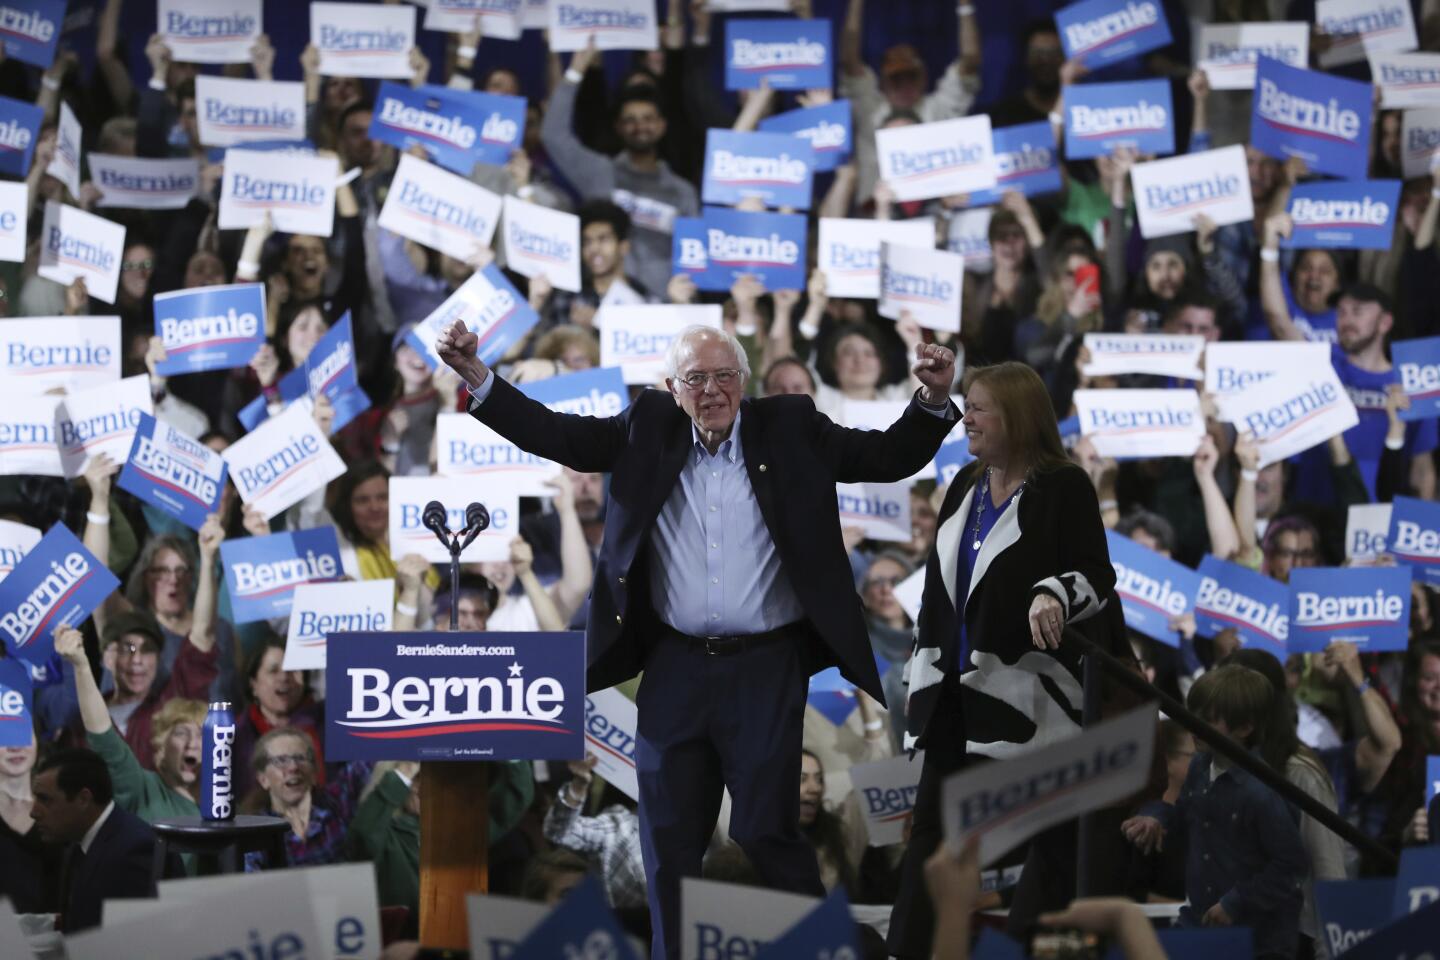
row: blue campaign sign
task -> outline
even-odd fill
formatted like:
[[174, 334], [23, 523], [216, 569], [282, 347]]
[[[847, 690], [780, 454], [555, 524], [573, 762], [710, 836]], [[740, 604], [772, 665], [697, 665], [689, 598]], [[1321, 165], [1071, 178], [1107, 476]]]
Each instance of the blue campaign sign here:
[[758, 88], [762, 79], [767, 79], [772, 90], [799, 90], [829, 88], [833, 86], [834, 63], [830, 21], [826, 19], [775, 19], [731, 19], [726, 25], [725, 89], [730, 90]]
[[25, 661], [10, 657], [0, 658], [0, 747], [25, 747], [34, 742], [33, 712], [33, 688], [29, 666]]
[[[1427, 845], [1407, 847], [1402, 851], [1393, 894], [1391, 917], [1396, 918], [1415, 913], [1440, 903], [1440, 844], [1432, 843]], [[1440, 927], [1432, 927], [1432, 933]]]
[[938, 484], [949, 484], [964, 467], [976, 459], [969, 451], [968, 438], [962, 425], [957, 429], [953, 429], [943, 442], [934, 457]]
[[1118, 147], [1130, 147], [1143, 154], [1170, 154], [1174, 152], [1174, 117], [1169, 82], [1164, 79], [1126, 82], [1077, 84], [1067, 87], [1064, 100], [1065, 146], [1067, 159], [1080, 159], [1108, 155]]
[[1235, 629], [1244, 644], [1259, 646], [1284, 660], [1289, 629], [1289, 592], [1285, 584], [1252, 570], [1207, 554], [1199, 567], [1201, 582], [1195, 597], [1195, 614], [1199, 633], [1211, 637], [1228, 628]]
[[838, 886], [831, 894], [790, 929], [759, 949], [755, 954], [755, 960], [791, 960], [795, 958], [830, 958], [857, 957], [862, 955], [856, 936], [856, 928], [850, 914], [850, 908], [843, 886]]
[[1440, 792], [1440, 756], [1432, 755], [1427, 757], [1425, 799], [1427, 806]]
[[1048, 121], [992, 129], [993, 152], [997, 174], [997, 186], [970, 194], [970, 206], [977, 207], [998, 204], [1006, 191], [1017, 190], [1027, 197], [1059, 191], [1062, 187], [1058, 152], [1053, 128]]
[[1389, 249], [1392, 243], [1401, 185], [1399, 180], [1327, 181], [1299, 184], [1292, 189], [1289, 212], [1294, 224], [1292, 235], [1282, 245], [1296, 248]]
[[354, 343], [350, 311], [346, 312], [315, 345], [307, 356], [304, 364], [308, 392], [313, 398], [323, 394], [334, 403], [345, 392], [358, 388]]
[[1201, 577], [1197, 572], [1137, 543], [1130, 538], [1108, 531], [1109, 554], [1117, 579], [1115, 590], [1120, 599], [1127, 627], [1170, 646], [1179, 648], [1180, 634], [1169, 626], [1170, 619], [1193, 610], [1195, 597], [1200, 589]]
[[599, 878], [592, 873], [568, 893], [558, 906], [551, 911], [508, 956], [512, 960], [554, 960], [558, 958], [592, 958], [608, 960], [639, 960], [618, 920], [610, 909]]
[[22, 178], [28, 174], [39, 129], [44, 117], [44, 110], [38, 106], [6, 97], [0, 97], [0, 174], [7, 174]]
[[265, 286], [258, 283], [241, 283], [157, 294], [154, 298], [154, 330], [166, 347], [167, 358], [156, 365], [157, 375], [168, 376], [247, 366], [265, 339]]
[[531, 633], [450, 633], [340, 632], [330, 636], [327, 660], [326, 756], [344, 760], [442, 760], [581, 759], [584, 754], [585, 680], [586, 656], [583, 632]]
[[1307, 568], [1292, 570], [1290, 577], [1290, 652], [1322, 652], [1331, 641], [1342, 640], [1352, 643], [1363, 652], [1404, 651], [1408, 646], [1411, 597], [1411, 575], [1402, 567], [1364, 567], [1360, 568]]
[[1392, 357], [1403, 390], [1410, 400], [1410, 408], [1400, 411], [1401, 420], [1411, 420], [1440, 418], [1440, 336], [1392, 342]]
[[[1433, 960], [1436, 941], [1436, 930], [1440, 928], [1440, 902], [1431, 902], [1429, 906], [1395, 920], [1383, 927], [1344, 955], [1345, 960]], [[1427, 848], [1413, 848], [1405, 853], [1422, 849], [1440, 854], [1440, 846], [1432, 845]], [[1404, 857], [1402, 853], [1402, 871]]]
[[0, 634], [7, 653], [35, 665], [45, 665], [54, 652], [53, 633], [58, 626], [77, 626], [119, 586], [119, 580], [62, 524], [56, 523], [0, 583]]
[[[841, 726], [857, 706], [855, 686], [841, 674], [839, 668], [832, 666], [811, 675], [808, 682], [807, 695], [807, 704], [817, 710], [834, 725]], [[877, 672], [883, 676], [892, 665], [876, 652], [874, 656]]]
[[221, 557], [231, 599], [234, 623], [244, 623], [289, 616], [295, 587], [301, 584], [335, 581], [344, 575], [337, 536], [332, 526], [307, 530], [227, 540], [221, 544]]
[[582, 371], [520, 385], [520, 391], [557, 412], [587, 416], [606, 417], [618, 415], [629, 405], [629, 394], [620, 367], [606, 367]]
[[[343, 428], [357, 416], [369, 408], [371, 404], [369, 397], [361, 387], [355, 386], [343, 391], [332, 400], [335, 414], [331, 429], [331, 435]], [[307, 394], [307, 381], [305, 367], [299, 367], [284, 375], [277, 383], [280, 400], [286, 404]], [[270, 415], [265, 397], [261, 394], [237, 412], [237, 419], [247, 431], [252, 431], [260, 424], [268, 420]]]
[[981, 927], [974, 949], [970, 954], [971, 960], [1027, 960], [1027, 952], [1019, 942], [991, 927]]
[[502, 162], [509, 157], [509, 150], [498, 161], [499, 149], [486, 150], [480, 135], [487, 119], [471, 93], [430, 86], [414, 89], [391, 81], [381, 85], [369, 132], [372, 139], [405, 150], [417, 145], [425, 149], [429, 158], [439, 165], [467, 177], [484, 154], [491, 157], [487, 162]]
[[480, 118], [479, 137], [474, 146], [475, 161], [486, 164], [504, 165], [514, 152], [523, 147], [526, 120], [527, 100], [522, 97], [490, 93], [457, 91], [441, 86], [426, 85], [420, 89], [440, 96], [452, 96], [458, 92], [462, 94], [467, 109]]
[[809, 142], [814, 152], [814, 168], [817, 173], [834, 170], [849, 159], [853, 150], [853, 128], [850, 100], [840, 100], [818, 106], [793, 110], [762, 119], [757, 126], [760, 131], [775, 133], [787, 133]]
[[711, 128], [707, 134], [707, 147], [702, 185], [702, 201], [708, 204], [733, 205], [752, 197], [762, 200], [766, 206], [808, 209], [811, 204], [814, 163], [814, 149], [807, 143], [784, 133], [742, 132]]
[[1409, 567], [1415, 580], [1435, 586], [1440, 586], [1440, 503], [1404, 496], [1395, 496], [1392, 503], [1391, 519], [1386, 541], [1388, 551], [1403, 567]]
[[1067, 59], [1078, 59], [1091, 69], [1131, 59], [1143, 53], [1171, 44], [1172, 38], [1160, 0], [1083, 0], [1057, 11], [1055, 21]]
[[28, 63], [43, 69], [50, 67], [53, 62], [66, 11], [66, 0], [6, 0], [0, 20], [0, 32], [6, 57]]
[[1372, 91], [1370, 84], [1333, 76], [1322, 72], [1293, 67], [1263, 55], [1258, 58], [1256, 84], [1252, 107], [1251, 144], [1262, 152], [1282, 160], [1294, 156], [1304, 160], [1311, 171], [1353, 180], [1365, 178], [1369, 161]]
[[1394, 878], [1381, 877], [1346, 881], [1315, 881], [1314, 886], [1314, 899], [1320, 927], [1320, 939], [1326, 947], [1326, 955], [1335, 958], [1368, 938], [1391, 919], [1395, 884]]
[[739, 275], [749, 274], [761, 281], [769, 290], [804, 289], [807, 242], [807, 223], [805, 215], [744, 212], [707, 206], [703, 212], [698, 229], [683, 218], [676, 219], [675, 247], [677, 271], [692, 276], [700, 290], [714, 292], [728, 291]]
[[118, 486], [198, 532], [208, 514], [219, 511], [228, 471], [226, 462], [207, 446], [147, 414], [141, 412], [141, 419], [127, 460], [118, 479]]

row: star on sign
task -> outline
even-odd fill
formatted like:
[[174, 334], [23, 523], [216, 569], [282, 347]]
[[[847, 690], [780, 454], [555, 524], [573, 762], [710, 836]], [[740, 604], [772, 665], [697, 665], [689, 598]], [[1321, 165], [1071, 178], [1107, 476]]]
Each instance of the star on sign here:
[[518, 662], [514, 662], [509, 667], [509, 673], [510, 677], [517, 677], [521, 676], [523, 668]]

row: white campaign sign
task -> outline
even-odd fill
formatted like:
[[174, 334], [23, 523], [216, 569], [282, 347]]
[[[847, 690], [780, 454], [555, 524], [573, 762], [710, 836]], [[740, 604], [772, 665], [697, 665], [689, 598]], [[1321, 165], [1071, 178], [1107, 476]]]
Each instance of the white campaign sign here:
[[1197, 335], [1085, 333], [1084, 346], [1089, 354], [1089, 361], [1083, 368], [1083, 376], [1090, 377], [1141, 374], [1195, 380], [1200, 380], [1204, 377], [1200, 366], [1205, 346], [1205, 338]]
[[1402, 142], [1401, 151], [1402, 173], [1406, 179], [1430, 176], [1432, 165], [1440, 148], [1440, 106], [1406, 111], [1402, 114]]
[[71, 197], [78, 199], [80, 191], [80, 165], [82, 126], [67, 103], [61, 100], [53, 157], [46, 169], [45, 173], [57, 179], [67, 187]]
[[925, 568], [921, 567], [895, 586], [892, 591], [896, 599], [913, 622], [917, 620], [922, 606], [925, 578]]
[[614, 687], [587, 694], [585, 728], [586, 753], [597, 758], [595, 773], [637, 802], [639, 796], [634, 754], [636, 745], [637, 711], [635, 702]]
[[504, 199], [504, 249], [507, 267], [525, 277], [546, 276], [555, 288], [577, 293], [581, 288], [580, 253], [580, 219], [575, 215], [541, 206], [507, 195]]
[[1074, 399], [1082, 434], [1091, 440], [1099, 457], [1140, 458], [1193, 455], [1205, 433], [1204, 419], [1200, 406], [1200, 394], [1192, 388], [1175, 389], [1119, 389], [1075, 390]]
[[454, 33], [465, 33], [472, 29], [479, 17], [481, 36], [486, 39], [516, 40], [521, 36], [522, 28], [519, 10], [522, 0], [429, 0], [423, 29]]
[[196, 77], [196, 105], [198, 129], [201, 142], [204, 146], [222, 147], [240, 144], [247, 141], [302, 140], [306, 138], [304, 83], [296, 81], [264, 81], [222, 77], [203, 74]]
[[1373, 561], [1386, 551], [1386, 543], [1390, 526], [1393, 505], [1389, 503], [1353, 504], [1348, 507], [1345, 540], [1345, 557], [1347, 561]]
[[54, 394], [34, 393], [14, 388], [11, 381], [0, 387], [0, 475], [21, 475], [30, 474], [60, 477], [65, 475], [55, 437], [56, 412], [61, 398]]
[[1129, 796], [1142, 787], [1148, 778], [1157, 723], [1156, 707], [1144, 706], [1096, 725], [1075, 736], [1017, 756], [951, 775], [942, 784], [942, 819], [946, 840], [955, 846], [971, 834], [980, 834], [980, 862], [983, 867], [1039, 832], [1055, 824]]
[[556, 491], [544, 483], [561, 473], [561, 467], [552, 461], [527, 453], [467, 413], [440, 413], [436, 419], [435, 436], [437, 462], [436, 471], [440, 476], [478, 479], [487, 483], [497, 481], [520, 496], [552, 497]]
[[785, 933], [822, 901], [814, 898], [757, 887], [741, 886], [686, 877], [681, 880], [681, 960], [715, 960], [722, 957], [753, 957], [760, 947]]
[[[193, 957], [243, 956], [260, 950], [266, 958], [334, 956], [328, 936], [321, 936], [317, 906], [306, 870], [285, 870], [184, 881], [180, 883], [214, 883], [214, 892], [185, 902], [185, 909], [168, 909], [159, 923], [155, 914], [147, 911], [108, 923], [98, 929], [66, 938], [65, 947], [69, 960], [109, 960], [116, 956], [116, 943], [124, 943], [124, 954], [154, 960], [186, 960]], [[373, 866], [359, 863], [350, 869], [370, 872], [373, 892]], [[243, 898], [232, 895], [236, 888], [244, 889]]]
[[1370, 56], [1371, 71], [1375, 84], [1381, 88], [1381, 109], [1440, 106], [1440, 53], [1378, 53]]
[[1131, 170], [1131, 179], [1142, 236], [1152, 238], [1195, 231], [1195, 216], [1203, 213], [1220, 226], [1251, 221], [1254, 213], [1244, 146], [1237, 145], [1137, 164]]
[[158, 30], [176, 62], [211, 64], [248, 63], [252, 60], [251, 49], [262, 32], [262, 0], [158, 0]]
[[127, 461], [142, 412], [154, 415], [148, 375], [141, 374], [110, 384], [104, 384], [65, 396], [55, 410], [55, 436], [65, 474], [70, 477], [80, 477], [92, 457], [105, 453], [118, 465]]
[[708, 0], [707, 7], [711, 12], [776, 12], [787, 13], [792, 10], [792, 0]]
[[[453, 534], [465, 526], [464, 509], [480, 495], [475, 483], [469, 479], [450, 477], [391, 477], [389, 494], [389, 543], [392, 558], [397, 561], [410, 554], [417, 554], [434, 563], [449, 563], [449, 551], [422, 522], [423, 509], [428, 502], [436, 499], [447, 508], [447, 524]], [[519, 533], [518, 496], [510, 489], [498, 490], [493, 482], [484, 489], [482, 502], [490, 514], [490, 525], [461, 553], [461, 560], [466, 563], [509, 560], [510, 541]]]
[[913, 248], [934, 247], [936, 234], [934, 218], [924, 217], [915, 219], [883, 221], [856, 219], [820, 218], [819, 225], [817, 259], [817, 269], [825, 274], [827, 296], [842, 297], [877, 299], [880, 294], [881, 242], [887, 242]]
[[307, 403], [293, 403], [221, 452], [229, 467], [231, 479], [245, 504], [254, 506], [269, 520], [345, 472], [345, 465], [314, 420]]
[[66, 286], [77, 279], [84, 279], [89, 295], [107, 303], [114, 303], [120, 273], [126, 230], [124, 226], [67, 205], [46, 201], [38, 275]]
[[92, 181], [101, 194], [97, 206], [137, 209], [182, 209], [196, 193], [200, 183], [200, 164], [197, 158], [157, 159], [105, 155], [92, 152], [87, 155]]
[[470, 260], [478, 247], [489, 247], [500, 216], [502, 197], [468, 180], [409, 154], [402, 154], [378, 221], [380, 227], [459, 260]]
[[221, 229], [245, 229], [261, 222], [268, 211], [276, 230], [328, 238], [333, 231], [337, 167], [335, 158], [286, 155], [281, 161], [272, 153], [231, 148], [226, 151], [222, 181], [218, 224]]
[[997, 178], [989, 116], [981, 115], [890, 128], [875, 131], [880, 180], [887, 182], [899, 200], [918, 200], [967, 193], [995, 187]]
[[4, 579], [43, 536], [42, 530], [21, 523], [0, 519], [0, 582]]
[[[286, 875], [303, 881], [315, 906], [315, 922], [326, 947], [315, 955], [342, 960], [378, 960], [382, 948], [378, 901], [373, 867], [369, 862], [297, 868], [286, 870]], [[233, 897], [236, 902], [247, 902], [250, 891], [266, 883], [267, 873], [250, 873], [159, 881], [159, 903], [173, 910], [178, 905], [220, 896]], [[270, 960], [279, 960], [280, 954], [271, 953]], [[304, 896], [303, 892], [292, 888], [294, 895]]]
[[945, 244], [947, 249], [963, 256], [967, 271], [987, 274], [993, 268], [993, 256], [989, 241], [988, 230], [994, 211], [993, 206], [959, 210], [951, 216], [946, 233]]
[[443, 366], [435, 347], [442, 331], [458, 320], [462, 320], [469, 331], [478, 334], [482, 345], [498, 331], [503, 331], [508, 319], [520, 309], [520, 303], [508, 287], [499, 287], [492, 283], [486, 271], [476, 271], [438, 307], [416, 326], [412, 337], [423, 346], [427, 363], [436, 370]]
[[1364, 60], [1367, 54], [1415, 50], [1419, 44], [1409, 0], [1317, 0], [1315, 7], [1315, 25], [1317, 32], [1337, 35], [1330, 48], [1318, 55], [1319, 64], [1323, 69]]
[[1329, 366], [1330, 345], [1322, 342], [1281, 342], [1214, 342], [1206, 345], [1204, 391], [1215, 397], [1218, 410], [1218, 419], [1224, 422], [1233, 422], [1235, 418], [1230, 411], [1231, 398], [1253, 385], [1287, 371], [1317, 369]]
[[601, 367], [621, 366], [626, 384], [655, 385], [666, 377], [665, 359], [670, 343], [685, 327], [696, 324], [717, 328], [722, 324], [722, 309], [717, 305], [638, 305], [607, 309], [601, 327]]
[[328, 633], [348, 631], [382, 632], [392, 630], [395, 585], [392, 579], [353, 582], [302, 584], [295, 587], [287, 634], [283, 670], [324, 669], [327, 661]]
[[953, 333], [960, 333], [964, 258], [959, 254], [935, 249], [931, 245], [920, 248], [881, 241], [881, 283], [878, 311], [881, 316], [898, 321], [907, 312], [921, 327]]
[[120, 379], [120, 318], [116, 316], [9, 318], [0, 323], [0, 377], [8, 388], [18, 391], [41, 393], [56, 387], [74, 391]]
[[1201, 27], [1197, 52], [1197, 64], [1205, 73], [1213, 90], [1249, 90], [1255, 87], [1257, 55], [1266, 55], [1297, 68], [1305, 68], [1308, 62], [1310, 24], [1302, 22], [1271, 23], [1254, 22], [1234, 24], [1207, 24]]
[[849, 770], [856, 800], [864, 817], [870, 846], [886, 846], [903, 842], [904, 822], [913, 814], [923, 763], [923, 751], [919, 751], [913, 759], [907, 753], [881, 761], [853, 765]]
[[549, 11], [549, 48], [553, 53], [584, 49], [592, 35], [599, 50], [654, 50], [658, 48], [658, 31], [655, 0], [551, 0]]
[[1254, 433], [1259, 451], [1261, 468], [1320, 444], [1357, 424], [1358, 416], [1354, 403], [1329, 363], [1319, 367], [1290, 369], [1252, 386], [1228, 399], [1226, 405], [1237, 431]]
[[894, 542], [909, 542], [912, 538], [910, 519], [910, 489], [912, 484], [909, 480], [891, 483], [836, 483], [840, 527], [857, 527], [864, 530], [867, 539]]
[[0, 261], [23, 262], [26, 258], [26, 247], [29, 203], [27, 183], [6, 181], [0, 183]]
[[465, 897], [470, 956], [475, 960], [509, 960], [518, 946], [548, 914], [550, 909], [544, 904], [522, 899], [476, 893], [469, 893]]
[[415, 45], [415, 8], [407, 6], [352, 3], [312, 2], [310, 6], [311, 42], [320, 52], [319, 72], [323, 75], [372, 78], [409, 79], [413, 73], [409, 60], [410, 51]]
[[32, 951], [31, 945], [20, 925], [19, 917], [15, 912], [7, 899], [0, 897], [0, 955], [20, 959], [41, 955]]

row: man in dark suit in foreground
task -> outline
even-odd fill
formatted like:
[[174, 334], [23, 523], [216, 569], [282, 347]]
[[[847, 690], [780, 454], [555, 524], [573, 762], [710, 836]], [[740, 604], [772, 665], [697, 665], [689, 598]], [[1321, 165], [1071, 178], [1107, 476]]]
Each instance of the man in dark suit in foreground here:
[[953, 353], [935, 344], [917, 346], [916, 375], [923, 386], [905, 413], [886, 431], [847, 430], [817, 412], [808, 396], [744, 399], [749, 363], [737, 340], [720, 330], [692, 326], [673, 340], [667, 359], [669, 393], [647, 389], [622, 414], [607, 419], [556, 414], [494, 375], [476, 356], [478, 341], [459, 321], [441, 333], [436, 351], [469, 385], [471, 414], [521, 448], [583, 472], [611, 472], [610, 495], [587, 627], [590, 690], [606, 688], [646, 671], [638, 695], [637, 765], [642, 838], [654, 932], [654, 958], [680, 956], [680, 879], [698, 874], [726, 786], [733, 797], [730, 831], [768, 886], [823, 897], [815, 854], [799, 833], [798, 791], [802, 721], [810, 673], [833, 664], [869, 695], [884, 701], [839, 525], [836, 482], [886, 482], [907, 479], [928, 463], [959, 415], [948, 395], [954, 375]]
[[115, 806], [110, 775], [102, 758], [89, 749], [74, 749], [59, 753], [42, 764], [34, 779], [32, 815], [41, 834], [48, 842], [69, 844], [61, 872], [61, 928], [68, 934], [100, 926], [103, 902], [108, 899], [157, 897], [157, 889], [152, 870], [156, 834], [143, 820]]

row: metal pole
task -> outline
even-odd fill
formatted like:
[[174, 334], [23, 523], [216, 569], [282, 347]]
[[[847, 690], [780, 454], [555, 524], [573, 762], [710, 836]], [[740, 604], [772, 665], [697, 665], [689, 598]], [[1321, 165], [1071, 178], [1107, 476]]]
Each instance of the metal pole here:
[[1278, 793], [1281, 797], [1366, 854], [1374, 858], [1387, 872], [1394, 873], [1398, 868], [1398, 860], [1391, 851], [1290, 782], [1239, 744], [1217, 730], [1128, 668], [1124, 663], [1075, 630], [1067, 628], [1065, 632], [1066, 641], [1082, 651], [1088, 660], [1094, 658], [1110, 677], [1140, 696], [1158, 701], [1166, 715], [1213, 749]]
[[450, 601], [449, 626], [450, 632], [458, 632], [459, 573], [461, 548], [458, 534], [448, 544], [451, 556], [450, 565]]

